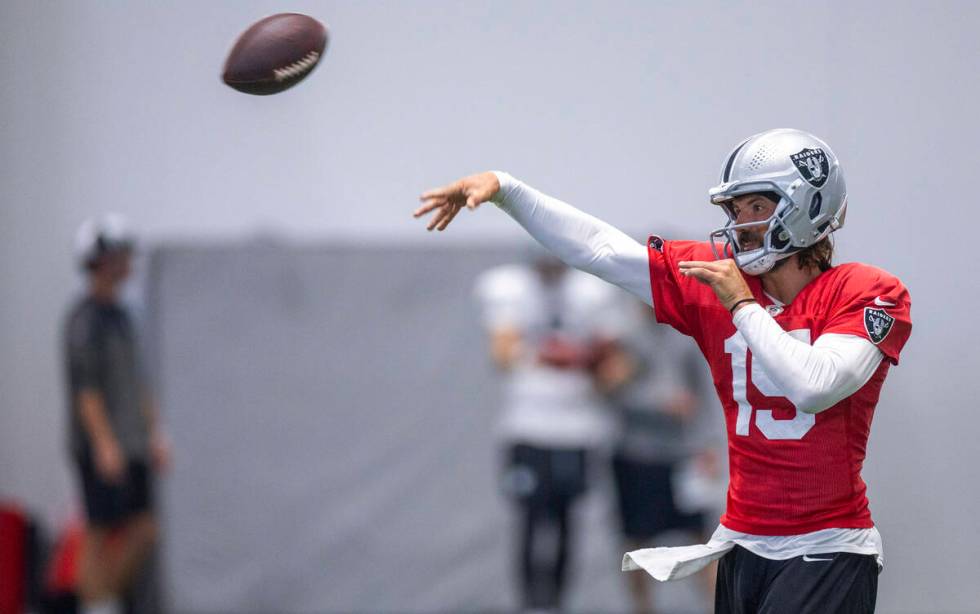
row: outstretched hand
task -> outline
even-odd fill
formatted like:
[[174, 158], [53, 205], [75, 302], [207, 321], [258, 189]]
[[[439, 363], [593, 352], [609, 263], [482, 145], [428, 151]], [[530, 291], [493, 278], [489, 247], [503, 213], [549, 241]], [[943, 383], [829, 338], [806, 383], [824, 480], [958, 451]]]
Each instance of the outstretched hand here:
[[413, 216], [418, 218], [435, 211], [427, 226], [427, 230], [435, 230], [443, 231], [452, 221], [463, 207], [473, 210], [483, 203], [489, 200], [501, 187], [495, 174], [491, 172], [485, 172], [466, 177], [445, 186], [427, 191], [420, 196], [422, 205], [414, 211]]
[[695, 278], [711, 287], [722, 304], [725, 308], [731, 310], [733, 306], [744, 299], [754, 299], [753, 295], [733, 258], [713, 261], [683, 261], [678, 263], [679, 270], [682, 275]]

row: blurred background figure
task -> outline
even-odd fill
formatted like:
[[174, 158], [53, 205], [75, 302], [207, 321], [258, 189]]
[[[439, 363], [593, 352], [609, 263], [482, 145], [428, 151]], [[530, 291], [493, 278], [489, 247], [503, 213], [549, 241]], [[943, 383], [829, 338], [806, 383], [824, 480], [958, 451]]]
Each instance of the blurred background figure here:
[[593, 451], [609, 441], [610, 422], [592, 375], [614, 298], [613, 288], [584, 273], [568, 269], [559, 261], [542, 250], [532, 252], [531, 266], [505, 265], [482, 273], [476, 284], [476, 294], [482, 308], [484, 323], [489, 335], [491, 357], [504, 376], [504, 407], [499, 429], [503, 451], [502, 490], [514, 503], [518, 516], [517, 563], [522, 603], [527, 610], [551, 611], [561, 608], [572, 544], [572, 506], [587, 489], [588, 464]]
[[[660, 545], [653, 541], [671, 531], [681, 531], [696, 542], [706, 540], [716, 519], [709, 514], [724, 503], [724, 482], [703, 416], [710, 406], [704, 393], [704, 368], [696, 346], [688, 339], [657, 323], [652, 309], [628, 297], [624, 301], [618, 334], [605, 350], [596, 370], [598, 381], [620, 420], [620, 427], [612, 458], [612, 465], [624, 550]], [[652, 593], [653, 580], [646, 574], [625, 574], [635, 613], [654, 613]], [[706, 605], [713, 596], [714, 565], [701, 572]]]
[[87, 277], [86, 291], [70, 308], [64, 331], [68, 390], [70, 455], [75, 468], [87, 520], [79, 569], [78, 590], [83, 612], [120, 612], [121, 600], [151, 550], [157, 535], [157, 521], [154, 511], [154, 473], [167, 467], [170, 449], [159, 425], [156, 407], [145, 378], [132, 319], [120, 301], [120, 292], [131, 271], [134, 237], [123, 219], [115, 214], [85, 222], [78, 231], [75, 244], [78, 262]]

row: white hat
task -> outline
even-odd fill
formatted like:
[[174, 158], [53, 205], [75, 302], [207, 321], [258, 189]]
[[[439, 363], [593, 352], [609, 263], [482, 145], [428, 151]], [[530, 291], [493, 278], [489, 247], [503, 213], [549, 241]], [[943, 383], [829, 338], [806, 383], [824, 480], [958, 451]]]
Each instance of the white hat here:
[[110, 213], [101, 217], [87, 220], [79, 227], [75, 239], [75, 254], [77, 262], [84, 268], [88, 268], [100, 257], [105, 254], [120, 251], [131, 250], [135, 242], [135, 237], [132, 233], [125, 219], [118, 214]]

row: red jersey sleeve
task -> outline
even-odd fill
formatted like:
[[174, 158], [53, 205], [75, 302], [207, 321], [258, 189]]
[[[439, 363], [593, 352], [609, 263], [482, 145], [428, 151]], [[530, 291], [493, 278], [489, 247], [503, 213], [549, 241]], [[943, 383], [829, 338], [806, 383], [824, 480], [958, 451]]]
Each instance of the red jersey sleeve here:
[[669, 325], [685, 335], [694, 336], [700, 328], [698, 320], [701, 307], [707, 305], [720, 306], [714, 294], [709, 287], [692, 278], [681, 276], [678, 270], [678, 262], [690, 260], [715, 260], [710, 245], [706, 242], [682, 241], [666, 241], [657, 236], [651, 236], [647, 242], [653, 305], [658, 322]]
[[843, 275], [843, 279], [832, 308], [832, 313], [822, 333], [849, 334], [865, 338], [874, 343], [892, 364], [898, 364], [900, 352], [910, 336], [912, 326], [910, 313], [911, 301], [909, 292], [898, 278], [880, 269], [862, 264], [847, 264]]

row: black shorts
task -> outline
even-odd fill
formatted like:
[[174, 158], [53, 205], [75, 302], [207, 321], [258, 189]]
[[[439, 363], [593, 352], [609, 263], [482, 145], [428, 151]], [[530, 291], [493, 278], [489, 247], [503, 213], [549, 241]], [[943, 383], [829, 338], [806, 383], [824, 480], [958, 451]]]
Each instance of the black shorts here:
[[583, 449], [562, 449], [546, 448], [524, 444], [516, 444], [508, 449], [502, 482], [504, 493], [521, 502], [533, 506], [565, 506], [587, 489], [587, 452]]
[[743, 548], [737, 546], [720, 560], [718, 570], [715, 603], [715, 614], [779, 614], [791, 612], [795, 614], [869, 614], [874, 612], [879, 571], [875, 556], [846, 553], [815, 554], [784, 560], [772, 560], [760, 557]]
[[674, 499], [673, 474], [675, 465], [644, 462], [629, 459], [617, 454], [613, 458], [613, 467], [622, 531], [627, 538], [637, 540], [648, 540], [670, 530], [680, 530], [701, 533], [705, 532], [705, 513], [685, 513], [677, 509]]
[[116, 484], [106, 482], [98, 475], [91, 456], [84, 454], [75, 457], [80, 479], [87, 519], [90, 525], [105, 527], [114, 527], [142, 512], [152, 511], [153, 501], [153, 488], [151, 472], [146, 462], [130, 460], [127, 465], [126, 475], [120, 483]]

